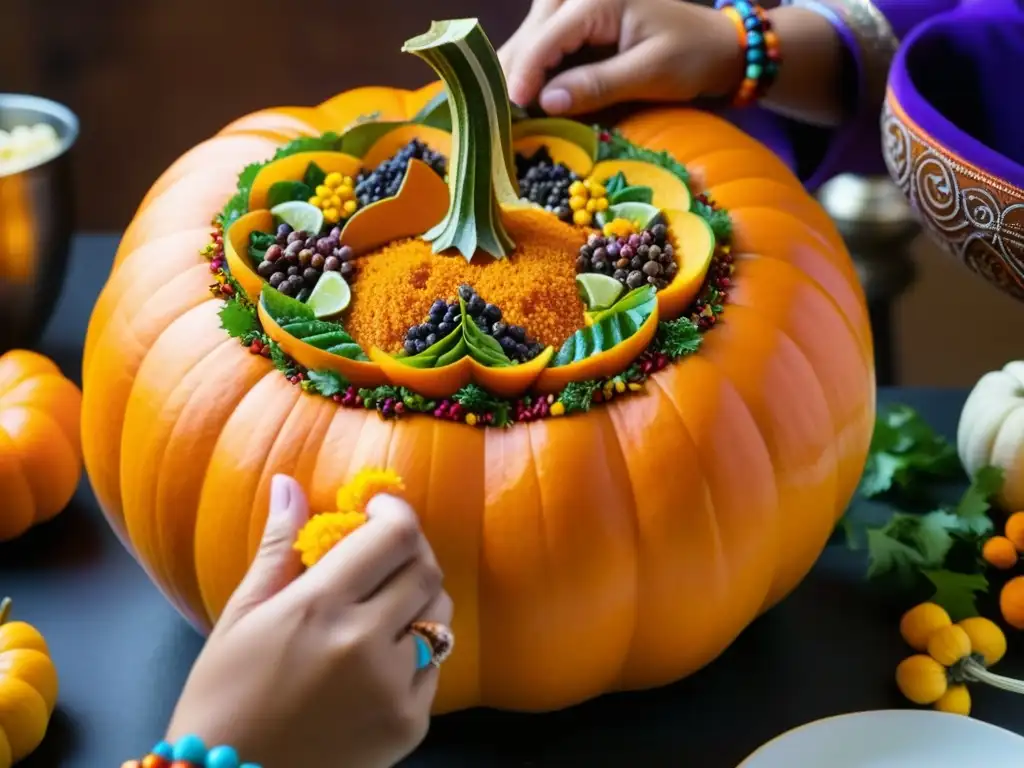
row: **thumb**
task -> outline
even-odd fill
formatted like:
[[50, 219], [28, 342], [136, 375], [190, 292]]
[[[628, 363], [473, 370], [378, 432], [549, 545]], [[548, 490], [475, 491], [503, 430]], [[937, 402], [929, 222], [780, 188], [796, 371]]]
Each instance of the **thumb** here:
[[287, 475], [276, 475], [272, 478], [268, 517], [258, 551], [246, 575], [232, 597], [224, 613], [231, 616], [231, 622], [236, 621], [260, 604], [271, 598], [301, 574], [302, 568], [300, 556], [293, 548], [298, 532], [309, 519], [309, 509], [305, 494], [297, 481]]
[[651, 57], [642, 46], [637, 46], [607, 59], [568, 70], [551, 79], [540, 93], [539, 104], [546, 113], [554, 115], [582, 114], [596, 111], [616, 103], [640, 99], [649, 89]]

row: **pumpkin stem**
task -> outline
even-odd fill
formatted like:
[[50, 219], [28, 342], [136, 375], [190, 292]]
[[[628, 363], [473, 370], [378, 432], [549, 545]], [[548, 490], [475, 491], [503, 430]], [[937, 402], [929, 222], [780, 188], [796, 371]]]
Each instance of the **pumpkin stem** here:
[[9, 617], [11, 610], [12, 602], [11, 598], [4, 598], [0, 603], [0, 626], [6, 623]]
[[966, 659], [963, 664], [963, 673], [965, 678], [990, 685], [999, 689], [1024, 695], [1024, 681], [1017, 680], [990, 672], [984, 666], [974, 659]]
[[446, 85], [451, 114], [452, 144], [449, 172], [449, 211], [443, 220], [423, 236], [438, 253], [454, 246], [469, 262], [478, 249], [500, 259], [509, 254], [515, 246], [502, 221], [501, 205], [519, 202], [512, 145], [511, 112], [507, 88], [500, 63], [492, 46], [475, 18], [432, 22], [430, 31], [406, 41], [403, 51], [417, 55], [434, 69]]

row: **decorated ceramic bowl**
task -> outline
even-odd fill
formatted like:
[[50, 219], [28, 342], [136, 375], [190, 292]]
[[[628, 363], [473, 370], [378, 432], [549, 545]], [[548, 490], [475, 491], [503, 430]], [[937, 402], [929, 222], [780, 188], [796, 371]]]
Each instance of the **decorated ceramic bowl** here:
[[1024, 300], [1024, 132], [1020, 128], [1024, 115], [1024, 101], [1006, 94], [1000, 82], [1003, 74], [1024, 69], [1024, 18], [1013, 0], [996, 0], [984, 3], [965, 3], [955, 12], [939, 15], [918, 27], [905, 39], [892, 65], [882, 124], [885, 157], [889, 171], [935, 240], [968, 267], [1008, 294]]
[[511, 107], [497, 56], [474, 19], [440, 23], [404, 47], [433, 65], [445, 81], [414, 92], [374, 86], [344, 93], [314, 108], [280, 108], [249, 114], [185, 154], [156, 181], [124, 235], [112, 273], [92, 315], [84, 356], [84, 450], [92, 485], [112, 526], [176, 607], [203, 631], [215, 621], [251, 561], [266, 520], [270, 479], [290, 472], [308, 489], [314, 510], [333, 509], [335, 490], [363, 467], [386, 467], [400, 474], [443, 568], [455, 606], [456, 651], [443, 667], [437, 712], [482, 705], [521, 710], [556, 709], [609, 691], [657, 686], [682, 678], [717, 657], [753, 619], [783, 598], [809, 571], [857, 485], [872, 432], [875, 403], [871, 338], [865, 304], [851, 260], [826, 214], [780, 161], [761, 145], [716, 117], [688, 109], [654, 108], [602, 129], [563, 119], [524, 119]]

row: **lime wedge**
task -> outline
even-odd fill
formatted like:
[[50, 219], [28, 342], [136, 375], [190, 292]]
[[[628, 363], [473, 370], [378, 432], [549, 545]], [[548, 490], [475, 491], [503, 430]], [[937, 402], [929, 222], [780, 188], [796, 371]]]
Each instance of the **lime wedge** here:
[[305, 201], [297, 200], [281, 203], [271, 209], [271, 214], [290, 226], [296, 231], [304, 231], [313, 236], [318, 235], [324, 224], [323, 212], [319, 208]]
[[621, 282], [610, 276], [598, 273], [583, 273], [576, 276], [577, 290], [590, 311], [606, 309], [612, 306], [622, 293], [625, 288]]
[[319, 319], [331, 317], [339, 314], [348, 307], [351, 297], [350, 287], [342, 275], [336, 271], [326, 271], [320, 277], [312, 291], [306, 303], [313, 310], [315, 317]]

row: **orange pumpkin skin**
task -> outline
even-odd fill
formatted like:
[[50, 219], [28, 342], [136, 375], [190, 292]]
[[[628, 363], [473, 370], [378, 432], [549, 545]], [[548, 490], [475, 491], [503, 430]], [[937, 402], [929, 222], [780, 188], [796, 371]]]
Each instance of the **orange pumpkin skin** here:
[[[210, 217], [225, 200], [238, 169], [178, 166], [178, 181], [143, 205], [92, 316], [84, 365], [86, 465], [97, 495], [112, 525], [177, 608], [201, 629], [209, 629], [248, 566], [265, 523], [270, 479], [278, 471], [293, 474], [309, 491], [313, 508], [330, 509], [336, 488], [365, 465], [397, 469], [443, 567], [456, 608], [457, 650], [444, 666], [435, 711], [444, 712], [480, 705], [532, 711], [560, 708], [609, 691], [659, 686], [692, 673], [720, 654], [754, 618], [785, 596], [807, 573], [855, 490], [870, 441], [875, 411], [872, 343], [863, 295], [839, 236], [793, 175], [761, 145], [715, 117], [684, 108], [646, 110], [617, 126], [633, 142], [671, 152], [692, 171], [695, 193], [705, 191], [732, 210], [737, 273], [722, 323], [706, 335], [701, 351], [653, 376], [643, 392], [575, 416], [486, 431], [418, 416], [391, 421], [300, 392], [263, 358], [250, 354], [220, 329], [206, 262], [197, 251], [206, 242]], [[338, 131], [366, 112], [391, 120], [409, 117], [436, 92], [437, 84], [418, 92], [365, 88], [332, 98], [316, 111]], [[295, 124], [295, 114], [265, 111], [238, 124], [257, 131]], [[186, 191], [204, 203], [181, 203]], [[212, 204], [209, 188], [219, 189], [220, 203]]]
[[73, 495], [81, 475], [82, 453], [79, 430], [81, 395], [76, 385], [64, 377], [58, 367], [44, 356], [25, 350], [14, 350], [0, 356], [0, 505], [0, 542], [16, 538], [33, 526], [51, 519], [64, 509]]

